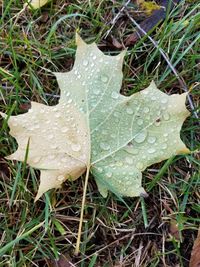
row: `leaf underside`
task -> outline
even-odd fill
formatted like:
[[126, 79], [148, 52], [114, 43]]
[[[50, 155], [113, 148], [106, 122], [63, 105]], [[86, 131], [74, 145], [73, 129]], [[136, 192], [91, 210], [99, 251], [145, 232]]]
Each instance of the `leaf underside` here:
[[[185, 106], [186, 94], [178, 94], [168, 95], [157, 89], [153, 81], [149, 87], [129, 97], [119, 94], [122, 81], [122, 67], [125, 51], [116, 56], [108, 56], [102, 53], [94, 43], [88, 45], [77, 35], [76, 39], [77, 45], [76, 57], [73, 69], [66, 73], [55, 73], [61, 92], [59, 104], [52, 107], [33, 102], [31, 108], [26, 114], [8, 117], [8, 123], [11, 135], [16, 138], [18, 145], [18, 150], [7, 158], [22, 161], [25, 157], [28, 141], [29, 143], [27, 164], [41, 170], [39, 190], [36, 199], [49, 189], [60, 187], [63, 182], [68, 179], [76, 180], [89, 168], [96, 181], [101, 194], [106, 198], [108, 189], [119, 195], [133, 197], [145, 192], [141, 185], [142, 173], [147, 167], [177, 154], [188, 153], [189, 151], [180, 138], [180, 131], [185, 118], [190, 114]], [[1, 113], [3, 117], [7, 115]]]

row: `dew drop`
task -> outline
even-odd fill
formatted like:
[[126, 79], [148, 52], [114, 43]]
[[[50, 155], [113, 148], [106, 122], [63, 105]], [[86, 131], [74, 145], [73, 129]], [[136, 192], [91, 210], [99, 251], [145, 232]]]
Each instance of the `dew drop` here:
[[169, 121], [170, 117], [169, 113], [166, 113], [166, 111], [163, 115], [163, 119], [167, 121], [168, 119]]
[[97, 169], [101, 174], [103, 171], [104, 170], [100, 167], [98, 167]]
[[143, 111], [145, 112], [143, 113], [147, 113], [145, 114], [149, 113], [150, 109], [148, 107], [144, 107]]
[[112, 92], [111, 96], [113, 99], [117, 99], [119, 96], [120, 95], [116, 92]]
[[149, 148], [148, 151], [148, 153], [152, 154], [155, 153], [156, 149], [155, 151], [155, 148]]
[[108, 77], [105, 75], [101, 76], [101, 78], [102, 82], [106, 83], [108, 81]]
[[106, 150], [106, 151], [110, 149], [110, 145], [109, 145], [105, 143], [100, 143], [100, 147], [102, 150]]
[[137, 123], [140, 127], [143, 123], [143, 120], [142, 119], [138, 119], [137, 122]]
[[123, 162], [119, 161], [117, 161], [116, 164], [117, 167], [122, 167], [123, 166]]
[[142, 131], [138, 134], [137, 134], [135, 138], [134, 137], [135, 142], [140, 143], [144, 142], [147, 136], [147, 132], [148, 131], [144, 130]]
[[138, 168], [140, 170], [144, 169], [143, 168], [143, 163], [139, 162], [136, 164], [136, 168]]
[[88, 61], [87, 60], [83, 60], [83, 66], [87, 66], [88, 65]]
[[65, 176], [63, 175], [59, 175], [57, 178], [58, 181], [63, 182], [65, 180]]
[[100, 93], [100, 91], [97, 87], [95, 90], [94, 88], [94, 93], [95, 95], [99, 95]]
[[161, 115], [161, 111], [159, 109], [157, 112], [158, 117], [159, 116]]
[[125, 159], [126, 163], [130, 164], [129, 165], [133, 164], [133, 159], [130, 157], [126, 157]]
[[107, 172], [109, 173], [106, 173], [106, 176], [110, 178], [112, 177], [112, 173], [111, 172]]
[[69, 104], [72, 103], [72, 99], [70, 99], [66, 102]]
[[149, 94], [148, 90], [145, 90], [141, 91], [141, 93], [145, 95]]
[[133, 114], [133, 108], [132, 110], [129, 106], [126, 110], [127, 114], [131, 114], [129, 115]]
[[153, 96], [152, 95], [151, 100], [155, 101], [157, 99], [155, 98], [157, 97]]
[[167, 98], [162, 98], [161, 101], [161, 103], [165, 104], [165, 102], [166, 104], [168, 100], [167, 99]]
[[56, 113], [55, 116], [57, 118], [61, 117], [61, 113]]
[[67, 127], [63, 127], [61, 130], [62, 133], [66, 133], [69, 129]]
[[65, 95], [68, 97], [70, 94], [70, 92], [66, 92]]
[[152, 144], [155, 143], [156, 139], [156, 137], [150, 136], [149, 138], [148, 136], [148, 140], [147, 138], [148, 143]]
[[81, 150], [81, 145], [79, 144], [73, 144], [72, 143], [71, 148], [74, 152], [77, 152]]
[[162, 144], [161, 148], [164, 149], [168, 148], [167, 147], [167, 144], [163, 143], [165, 144]]
[[129, 186], [133, 183], [129, 180], [124, 183], [128, 186]]
[[120, 115], [120, 113], [118, 112], [114, 112], [113, 116], [116, 118], [118, 118]]
[[41, 157], [36, 157], [33, 159], [33, 163], [38, 163], [41, 159]]

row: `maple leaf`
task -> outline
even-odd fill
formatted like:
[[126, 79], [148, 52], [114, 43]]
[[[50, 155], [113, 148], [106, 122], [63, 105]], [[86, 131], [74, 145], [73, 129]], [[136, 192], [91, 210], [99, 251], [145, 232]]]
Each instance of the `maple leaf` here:
[[122, 67], [125, 51], [116, 56], [108, 56], [102, 53], [94, 43], [88, 45], [77, 35], [76, 39], [77, 45], [76, 57], [73, 69], [66, 73], [55, 73], [61, 92], [59, 104], [52, 107], [33, 102], [30, 110], [26, 114], [8, 117], [8, 123], [11, 130], [10, 134], [18, 141], [18, 150], [7, 158], [23, 161], [28, 147], [28, 156], [27, 163], [31, 166], [41, 170], [40, 185], [36, 200], [49, 189], [59, 187], [67, 179], [75, 180], [87, 170], [91, 172], [96, 181], [101, 194], [106, 198], [108, 190], [120, 195], [133, 197], [145, 192], [141, 185], [142, 172], [148, 166], [166, 159], [174, 155], [182, 153], [188, 153], [189, 151], [180, 139], [180, 132], [182, 124], [189, 113], [185, 106], [186, 94], [175, 94], [170, 96], [158, 90], [154, 82], [147, 88], [129, 97], [119, 94], [122, 81]]

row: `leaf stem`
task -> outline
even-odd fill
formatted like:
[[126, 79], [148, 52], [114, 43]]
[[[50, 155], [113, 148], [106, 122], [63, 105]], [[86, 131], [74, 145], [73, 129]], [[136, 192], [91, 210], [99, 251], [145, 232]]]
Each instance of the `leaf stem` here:
[[84, 188], [82, 201], [81, 208], [80, 220], [79, 224], [78, 235], [76, 244], [75, 253], [77, 255], [79, 253], [80, 249], [81, 234], [83, 222], [84, 209], [86, 196], [88, 182], [89, 176], [90, 166], [87, 166], [86, 176], [85, 179], [85, 183]]

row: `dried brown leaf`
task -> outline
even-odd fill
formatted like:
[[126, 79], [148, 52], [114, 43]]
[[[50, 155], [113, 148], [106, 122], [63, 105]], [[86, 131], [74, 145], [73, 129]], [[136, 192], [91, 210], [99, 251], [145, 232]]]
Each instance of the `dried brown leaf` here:
[[200, 227], [198, 233], [198, 234], [193, 246], [190, 260], [189, 267], [200, 267]]

